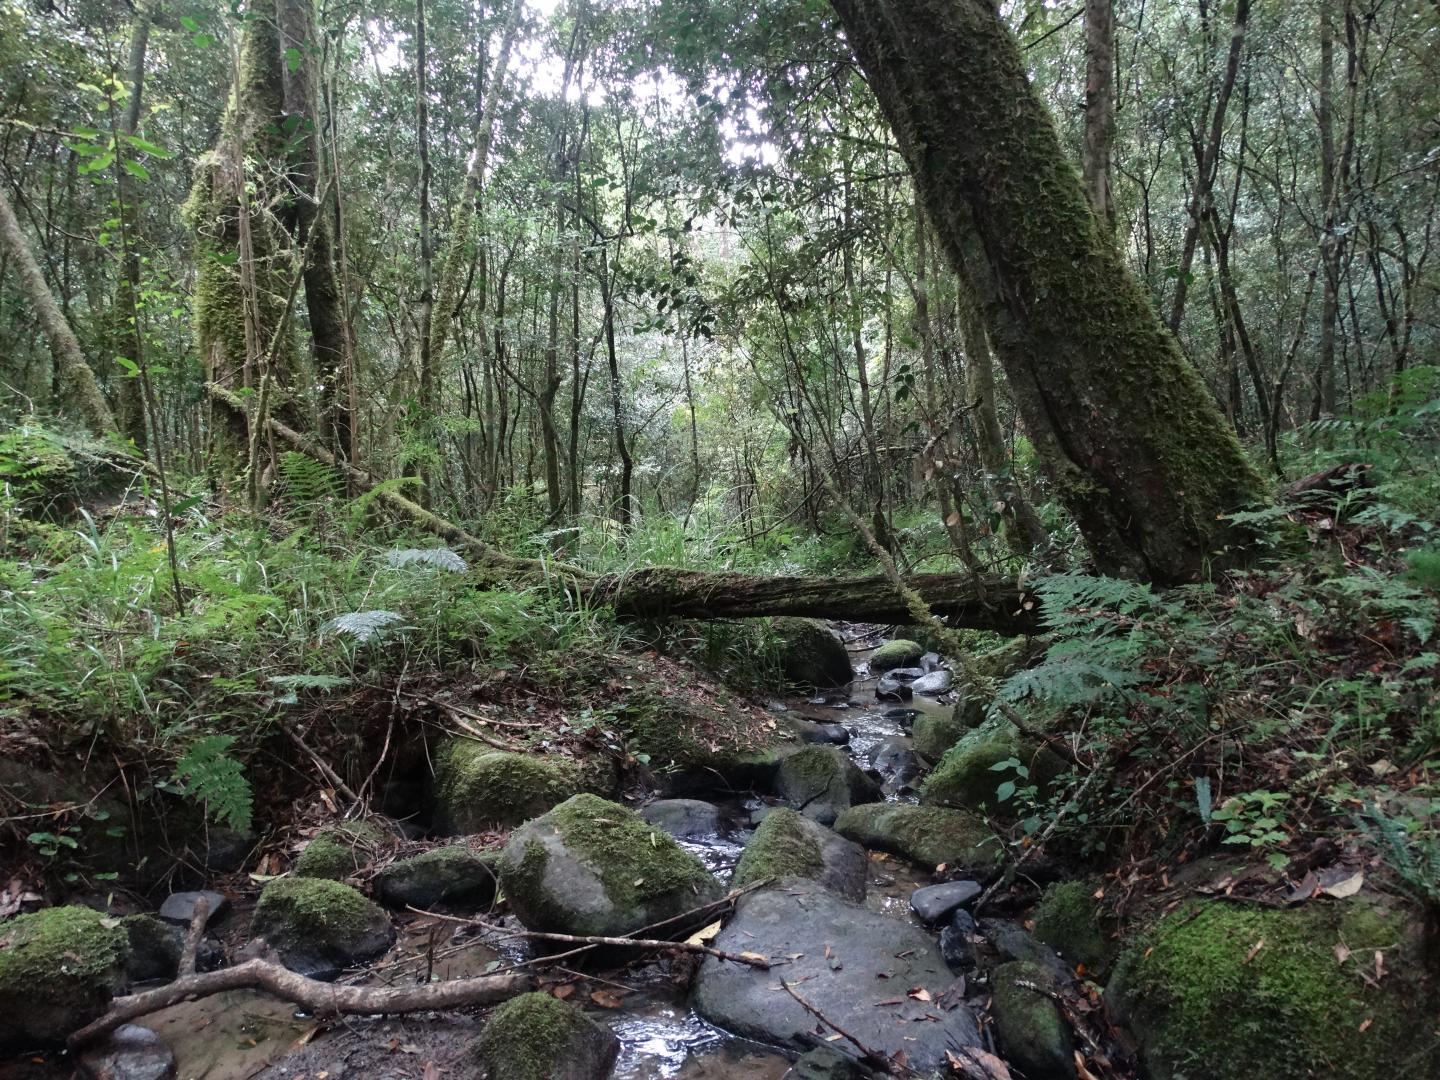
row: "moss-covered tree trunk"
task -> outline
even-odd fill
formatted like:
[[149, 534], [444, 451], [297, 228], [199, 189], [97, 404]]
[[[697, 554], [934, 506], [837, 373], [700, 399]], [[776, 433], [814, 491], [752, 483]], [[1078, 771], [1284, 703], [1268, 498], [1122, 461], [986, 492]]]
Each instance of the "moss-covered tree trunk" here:
[[1079, 176], [1067, 159], [1047, 110], [1029, 83], [1020, 52], [991, 0], [831, 0], [914, 174], [918, 190], [950, 256], [976, 296], [1028, 430], [1069, 510], [1073, 513], [1101, 570], [1169, 582], [1192, 579], [1226, 538], [1221, 515], [1260, 499], [1263, 487], [1200, 378], [1181, 353], [1092, 213]]

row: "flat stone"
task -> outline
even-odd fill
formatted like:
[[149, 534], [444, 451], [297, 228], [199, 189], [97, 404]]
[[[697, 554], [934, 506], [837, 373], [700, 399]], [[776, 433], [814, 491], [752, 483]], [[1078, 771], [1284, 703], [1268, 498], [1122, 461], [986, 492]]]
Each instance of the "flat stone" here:
[[929, 673], [911, 683], [911, 692], [924, 696], [937, 696], [948, 691], [953, 683], [953, 675], [947, 670], [942, 669]]
[[209, 911], [205, 921], [207, 925], [226, 911], [229, 905], [228, 899], [221, 893], [211, 890], [175, 892], [169, 895], [162, 904], [158, 912], [158, 917], [168, 922], [188, 926], [193, 916], [197, 902], [203, 897], [209, 902]]
[[886, 673], [886, 677], [892, 679], [903, 682], [913, 682], [927, 674], [926, 669], [919, 667], [903, 667], [892, 669]]
[[724, 951], [758, 953], [787, 963], [767, 971], [706, 957], [695, 981], [694, 1007], [703, 1018], [739, 1036], [793, 1050], [808, 1050], [814, 1045], [815, 1018], [779, 987], [782, 979], [837, 1026], [843, 1028], [873, 1050], [888, 1056], [904, 1051], [909, 1067], [921, 1075], [946, 1068], [946, 1048], [982, 1044], [974, 1014], [962, 1003], [950, 1011], [909, 996], [918, 987], [938, 999], [954, 982], [932, 938], [914, 925], [884, 916], [842, 899], [815, 883], [789, 879], [744, 897], [713, 945]]
[[798, 719], [792, 722], [801, 742], [813, 744], [845, 745], [851, 740], [851, 732], [839, 723], [824, 723]]
[[926, 923], [938, 922], [980, 894], [982, 890], [978, 882], [963, 880], [923, 887], [913, 892], [910, 903], [913, 911]]
[[910, 685], [887, 676], [881, 678], [878, 682], [875, 689], [875, 696], [878, 701], [908, 701], [914, 696]]
[[724, 823], [719, 807], [701, 800], [689, 799], [665, 799], [650, 803], [639, 810], [640, 815], [646, 822], [659, 828], [678, 839], [712, 836], [722, 831]]
[[171, 1080], [176, 1076], [177, 1066], [175, 1055], [168, 1045], [151, 1029], [128, 1023], [116, 1029], [103, 1044], [83, 1054], [80, 1059], [80, 1073], [89, 1080]]

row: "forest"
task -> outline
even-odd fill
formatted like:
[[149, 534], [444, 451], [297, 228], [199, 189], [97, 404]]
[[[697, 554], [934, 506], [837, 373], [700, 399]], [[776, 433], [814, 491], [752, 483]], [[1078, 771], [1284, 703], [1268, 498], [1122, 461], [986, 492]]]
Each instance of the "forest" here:
[[1413, 0], [0, 0], [0, 1076], [20, 1080], [462, 1080], [1191, 1080], [1440, 1078], [1440, 265], [1440, 2]]

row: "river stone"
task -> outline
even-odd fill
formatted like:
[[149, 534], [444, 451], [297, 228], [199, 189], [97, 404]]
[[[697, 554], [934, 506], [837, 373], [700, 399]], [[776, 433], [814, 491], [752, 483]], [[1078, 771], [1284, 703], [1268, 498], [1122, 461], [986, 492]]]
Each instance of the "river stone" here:
[[619, 1038], [575, 1007], [542, 992], [532, 992], [515, 997], [496, 1008], [466, 1055], [487, 1080], [602, 1080], [609, 1076], [620, 1049]]
[[735, 870], [732, 886], [740, 887], [764, 880], [792, 877], [815, 881], [846, 899], [861, 901], [865, 896], [868, 862], [863, 848], [788, 808], [773, 808], [765, 817], [744, 850]]
[[176, 1076], [177, 1066], [175, 1055], [168, 1045], [152, 1030], [135, 1024], [127, 1024], [118, 1028], [108, 1036], [104, 1043], [84, 1053], [79, 1060], [80, 1074], [88, 1080], [169, 1080]]
[[880, 678], [875, 689], [875, 694], [877, 701], [909, 701], [913, 696], [913, 691], [909, 684], [897, 680], [887, 675]]
[[295, 860], [291, 871], [295, 876], [345, 880], [371, 864], [376, 848], [385, 840], [385, 834], [375, 826], [363, 821], [352, 821], [322, 830], [311, 839]]
[[981, 1037], [974, 1015], [963, 1004], [948, 1012], [908, 996], [919, 987], [938, 998], [954, 981], [931, 938], [915, 926], [876, 913], [839, 897], [813, 882], [789, 880], [739, 899], [734, 916], [713, 942], [722, 951], [757, 953], [787, 963], [768, 971], [706, 957], [695, 981], [694, 1006], [703, 1018], [742, 1037], [791, 1049], [810, 1049], [817, 1019], [778, 986], [783, 978], [820, 1012], [873, 1050], [888, 1056], [904, 1050], [910, 1068], [921, 1074], [946, 1068], [946, 1046], [980, 1045]]
[[437, 848], [392, 863], [376, 872], [372, 882], [375, 898], [389, 907], [401, 909], [411, 906], [425, 908], [438, 904], [474, 910], [486, 907], [493, 901], [497, 889], [496, 852], [475, 853], [461, 843]]
[[820, 1046], [797, 1058], [783, 1080], [869, 1080], [876, 1075], [860, 1064], [855, 1058], [829, 1046]]
[[177, 926], [149, 915], [138, 914], [121, 918], [121, 925], [127, 936], [129, 950], [125, 965], [127, 979], [131, 982], [142, 982], [158, 979], [171, 979], [176, 974], [184, 947], [185, 933]]
[[912, 734], [915, 751], [924, 760], [934, 765], [970, 730], [980, 725], [984, 719], [984, 706], [975, 694], [962, 691], [950, 712], [924, 712], [915, 721]]
[[912, 894], [910, 902], [912, 909], [921, 920], [927, 923], [935, 923], [946, 917], [981, 893], [982, 887], [975, 881], [962, 880], [929, 886], [918, 889]]
[[911, 685], [912, 692], [924, 696], [937, 696], [948, 691], [952, 687], [953, 677], [948, 670], [941, 669], [930, 673], [914, 681]]
[[579, 791], [611, 792], [615, 786], [614, 762], [596, 761], [583, 764], [558, 755], [494, 750], [480, 742], [456, 739], [441, 749], [435, 780], [435, 815], [437, 828], [445, 835], [469, 835], [498, 826], [517, 825], [542, 814]]
[[962, 908], [954, 913], [950, 922], [941, 932], [939, 943], [942, 955], [952, 969], [958, 972], [967, 972], [978, 966], [977, 948], [983, 941], [974, 917]]
[[100, 1016], [123, 981], [128, 939], [119, 921], [85, 907], [50, 907], [0, 924], [0, 1045], [59, 1042], [74, 1031]]
[[1047, 972], [1051, 978], [1065, 982], [1073, 980], [1073, 973], [1068, 964], [1057, 955], [1054, 950], [1043, 944], [1021, 925], [1010, 920], [990, 918], [981, 918], [978, 923], [979, 932], [994, 950], [1003, 960], [1029, 963]]
[[834, 747], [817, 745], [806, 747], [787, 756], [781, 763], [777, 776], [776, 793], [806, 816], [824, 825], [831, 825], [840, 813], [853, 805], [877, 801], [881, 796], [880, 786], [864, 774], [844, 752]]
[[228, 898], [222, 893], [212, 890], [178, 892], [170, 894], [161, 905], [157, 913], [159, 919], [181, 926], [188, 927], [192, 918], [199, 899], [203, 897], [209, 903], [209, 910], [205, 920], [207, 926], [226, 911], [229, 906]]
[[927, 652], [920, 659], [919, 666], [927, 673], [937, 670], [942, 666], [943, 661], [940, 655], [934, 652]]
[[839, 723], [823, 723], [796, 717], [791, 723], [797, 735], [804, 744], [822, 744], [845, 745], [851, 740], [851, 732]]
[[1043, 798], [1054, 780], [1065, 771], [1065, 762], [1050, 749], [1036, 745], [1006, 720], [989, 721], [962, 736], [922, 785], [921, 796], [924, 803], [963, 809], [985, 808], [995, 816], [1013, 816], [1017, 811], [1017, 800], [999, 800], [997, 793], [1000, 784], [1018, 780], [1014, 770], [997, 771], [995, 766], [1012, 758], [1020, 761], [1030, 770], [1026, 784], [1036, 784]]
[[1026, 961], [1012, 961], [997, 968], [991, 975], [992, 1013], [999, 1047], [1009, 1065], [1016, 1066], [1028, 1080], [1073, 1080], [1076, 1074], [1071, 1033], [1057, 1002], [1043, 990], [1058, 990], [1058, 985], [1045, 969]]
[[724, 890], [697, 858], [680, 847], [672, 837], [624, 807], [592, 795], [577, 795], [513, 832], [500, 860], [501, 884], [516, 916], [528, 929], [584, 935], [617, 936], [674, 917], [720, 897]]
[[329, 879], [288, 877], [270, 881], [261, 892], [252, 917], [251, 933], [266, 940], [276, 951], [285, 966], [304, 975], [325, 975], [373, 958], [386, 951], [393, 940], [393, 930], [386, 912], [350, 886]]
[[912, 683], [924, 677], [927, 673], [923, 667], [902, 667], [892, 669], [885, 674], [887, 678], [904, 683]]
[[924, 648], [916, 642], [903, 639], [895, 639], [882, 646], [873, 653], [869, 661], [870, 670], [875, 673], [883, 672], [914, 665], [920, 661], [925, 652]]
[[994, 874], [1000, 861], [1000, 848], [991, 829], [978, 817], [967, 812], [899, 803], [873, 803], [849, 808], [837, 818], [834, 827], [840, 834], [865, 846], [898, 855], [926, 869], [932, 869], [942, 864], [952, 869], [963, 868], [984, 880]]
[[807, 689], [825, 689], [846, 686], [854, 676], [848, 653], [844, 645], [827, 624], [820, 620], [788, 617], [773, 620], [772, 625], [781, 671], [787, 683]]
[[724, 830], [724, 821], [720, 808], [713, 804], [696, 799], [665, 799], [653, 802], [639, 810], [640, 816], [649, 824], [656, 826], [677, 839], [691, 839], [713, 836]]

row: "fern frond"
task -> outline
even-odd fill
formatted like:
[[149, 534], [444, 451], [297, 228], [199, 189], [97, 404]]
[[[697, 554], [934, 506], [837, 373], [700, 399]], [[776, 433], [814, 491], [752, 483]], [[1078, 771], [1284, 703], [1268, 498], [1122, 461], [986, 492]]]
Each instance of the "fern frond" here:
[[457, 573], [465, 573], [468, 569], [468, 565], [462, 557], [448, 547], [423, 548], [393, 549], [385, 553], [386, 562], [394, 569], [417, 564], [431, 566]]
[[352, 636], [362, 643], [368, 641], [381, 629], [403, 620], [403, 616], [397, 612], [385, 610], [369, 610], [342, 614], [326, 621], [319, 629], [322, 634], [340, 634]]

